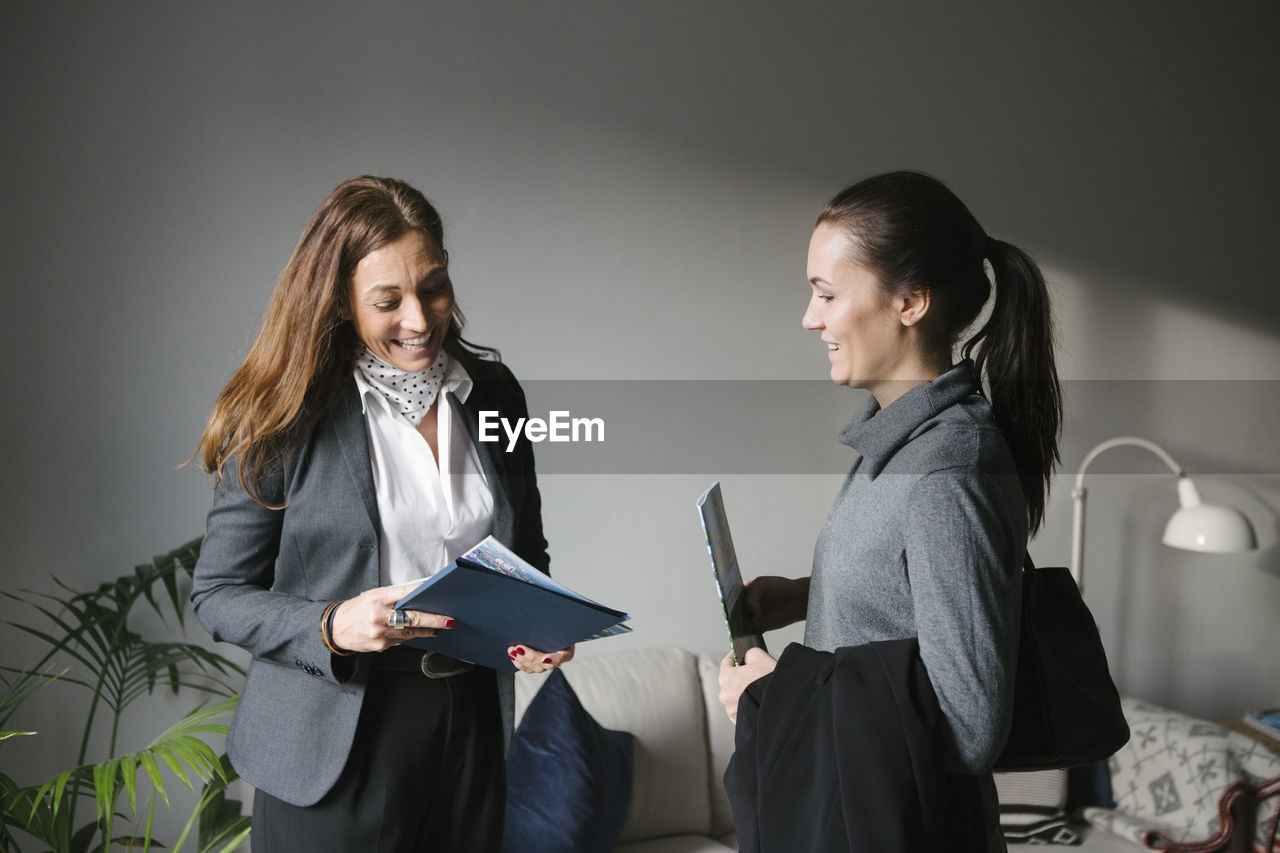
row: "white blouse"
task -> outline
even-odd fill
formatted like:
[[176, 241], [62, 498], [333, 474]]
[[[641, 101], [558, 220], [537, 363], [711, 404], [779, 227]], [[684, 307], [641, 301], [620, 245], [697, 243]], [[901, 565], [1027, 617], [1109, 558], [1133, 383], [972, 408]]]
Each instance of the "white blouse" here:
[[459, 362], [451, 360], [438, 397], [437, 428], [439, 467], [424, 437], [406, 417], [394, 409], [384, 395], [365, 382], [358, 369], [354, 372], [369, 435], [369, 449], [380, 522], [380, 584], [389, 585], [418, 581], [435, 573], [492, 532], [493, 497], [459, 407], [452, 407], [445, 392], [453, 391], [459, 401], [467, 400], [473, 381]]

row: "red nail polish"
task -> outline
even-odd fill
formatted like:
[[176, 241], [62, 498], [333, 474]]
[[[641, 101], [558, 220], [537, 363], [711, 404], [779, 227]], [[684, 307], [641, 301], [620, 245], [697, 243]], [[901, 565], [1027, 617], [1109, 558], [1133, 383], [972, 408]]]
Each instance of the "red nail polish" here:
[[522, 655], [526, 654], [525, 650], [521, 647], [517, 647], [516, 650], [516, 655], [522, 656]]
[[509, 651], [509, 658], [513, 659], [517, 656], [515, 651]]
[[451, 619], [447, 619], [444, 628], [452, 628], [456, 623], [455, 619], [449, 618]]
[[550, 664], [554, 662], [553, 661], [551, 657], [547, 657], [543, 659], [542, 663], [546, 664]]

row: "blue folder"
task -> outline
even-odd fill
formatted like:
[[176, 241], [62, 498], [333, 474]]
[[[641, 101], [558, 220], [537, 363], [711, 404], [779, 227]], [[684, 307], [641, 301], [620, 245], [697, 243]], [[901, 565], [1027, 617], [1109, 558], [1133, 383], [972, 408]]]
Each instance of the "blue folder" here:
[[455, 626], [429, 638], [417, 638], [404, 643], [509, 673], [515, 669], [507, 654], [508, 647], [518, 645], [544, 652], [554, 652], [592, 637], [627, 632], [622, 623], [629, 615], [584, 598], [528, 567], [537, 577], [491, 568], [462, 556], [425, 581], [396, 604], [396, 609], [408, 609], [446, 615], [456, 620]]

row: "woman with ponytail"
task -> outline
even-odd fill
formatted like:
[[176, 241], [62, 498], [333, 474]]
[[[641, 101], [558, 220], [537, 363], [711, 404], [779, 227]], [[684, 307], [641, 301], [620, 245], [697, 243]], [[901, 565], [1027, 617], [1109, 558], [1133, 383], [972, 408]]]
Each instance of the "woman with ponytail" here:
[[[1021, 573], [1027, 539], [1043, 522], [1047, 489], [1058, 455], [1061, 407], [1046, 286], [1036, 264], [1018, 248], [989, 236], [966, 207], [943, 183], [922, 173], [896, 172], [866, 179], [836, 194], [818, 218], [808, 253], [809, 304], [802, 325], [818, 334], [827, 350], [833, 382], [872, 393], [865, 406], [840, 433], [840, 440], [857, 454], [816, 544], [810, 578], [761, 577], [748, 585], [746, 599], [764, 631], [806, 619], [805, 647], [825, 653], [887, 641], [918, 641], [918, 659], [941, 714], [936, 736], [949, 799], [940, 849], [1004, 850], [990, 771], [1008, 732], [1019, 624]], [[785, 667], [757, 686], [751, 683], [776, 669], [776, 660], [754, 648], [739, 668], [728, 658], [721, 668], [721, 700], [734, 718], [744, 689], [767, 691]], [[760, 804], [760, 826], [778, 825], [768, 802]], [[961, 831], [965, 817], [979, 820]], [[973, 329], [987, 306], [989, 317]]]
[[[238, 773], [255, 788], [252, 843], [256, 853], [445, 850], [497, 852], [501, 846], [505, 792], [503, 732], [511, 733], [513, 675], [399, 645], [455, 627], [449, 615], [394, 608], [418, 583], [491, 534], [543, 572], [549, 568], [532, 453], [527, 439], [505, 453], [476, 440], [478, 411], [494, 411], [511, 420], [528, 416], [522, 391], [495, 351], [465, 342], [438, 213], [419, 191], [399, 180], [365, 176], [338, 185], [313, 214], [273, 292], [258, 339], [217, 400], [196, 452], [215, 479], [215, 493], [191, 593], [196, 616], [216, 639], [241, 646], [252, 659], [226, 746]], [[572, 658], [573, 651], [507, 649], [514, 668], [545, 672]]]

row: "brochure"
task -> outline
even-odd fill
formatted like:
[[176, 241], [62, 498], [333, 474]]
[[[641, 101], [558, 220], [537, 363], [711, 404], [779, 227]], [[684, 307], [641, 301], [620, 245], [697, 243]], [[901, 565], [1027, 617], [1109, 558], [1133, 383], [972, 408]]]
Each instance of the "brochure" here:
[[719, 482], [717, 480], [700, 496], [697, 503], [714, 577], [721, 602], [735, 664], [741, 665], [749, 648], [756, 647], [767, 651], [763, 635], [746, 610], [743, 592], [743, 583], [725, 511]]
[[434, 637], [409, 640], [404, 645], [435, 651], [507, 673], [516, 669], [507, 656], [509, 646], [520, 645], [551, 653], [585, 640], [627, 633], [627, 614], [585, 598], [541, 572], [490, 536], [421, 584], [396, 604], [396, 608], [443, 614], [455, 619], [457, 624]]

